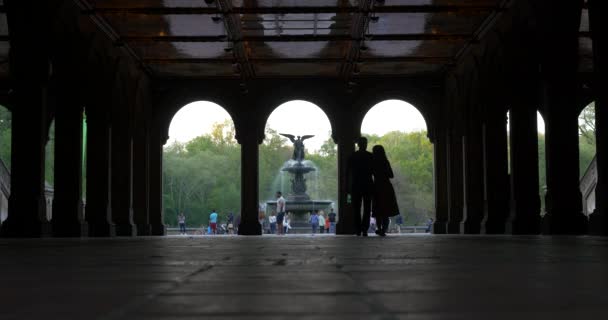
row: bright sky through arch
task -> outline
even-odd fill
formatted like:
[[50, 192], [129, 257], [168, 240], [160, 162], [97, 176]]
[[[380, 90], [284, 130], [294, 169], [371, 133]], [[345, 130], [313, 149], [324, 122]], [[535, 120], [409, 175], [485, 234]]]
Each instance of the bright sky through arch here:
[[321, 108], [314, 104], [303, 100], [291, 100], [280, 105], [269, 115], [266, 126], [281, 133], [292, 134], [296, 136], [309, 135], [316, 135], [312, 138], [308, 139], [304, 142], [307, 151], [311, 152], [319, 149], [323, 142], [330, 138], [331, 134], [331, 125], [327, 116]]
[[171, 144], [176, 141], [184, 143], [202, 135], [211, 133], [213, 124], [217, 123], [221, 123], [227, 120], [232, 120], [228, 112], [218, 104], [207, 101], [197, 101], [186, 105], [179, 110], [174, 116], [170, 124], [169, 131], [169, 138], [166, 144]]
[[408, 132], [427, 131], [426, 123], [422, 115], [413, 105], [401, 100], [385, 100], [375, 105], [368, 111], [363, 120], [360, 132], [364, 135], [371, 135], [373, 134], [381, 136], [389, 132], [394, 131]]
[[[331, 126], [328, 118], [321, 108], [312, 103], [300, 100], [292, 100], [277, 107], [268, 118], [266, 125], [279, 132], [300, 135], [312, 134], [316, 137], [304, 141], [308, 152], [319, 149], [323, 142], [330, 138]], [[365, 116], [362, 127], [362, 133], [382, 135], [391, 131], [411, 132], [415, 131], [426, 130], [426, 124], [422, 116], [417, 109], [410, 104], [400, 100], [386, 100], [375, 105]], [[210, 133], [213, 124], [227, 120], [233, 121], [227, 111], [219, 105], [209, 101], [197, 101], [184, 106], [175, 115], [170, 125], [168, 145], [177, 141], [184, 143], [198, 136]]]

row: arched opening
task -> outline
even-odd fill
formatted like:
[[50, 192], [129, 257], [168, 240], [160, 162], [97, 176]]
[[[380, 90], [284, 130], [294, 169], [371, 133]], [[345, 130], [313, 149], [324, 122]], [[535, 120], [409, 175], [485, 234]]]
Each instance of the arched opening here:
[[[429, 224], [431, 219], [435, 217], [433, 183], [433, 147], [427, 135], [427, 125], [423, 116], [417, 108], [403, 100], [385, 100], [373, 106], [364, 117], [361, 128], [362, 135], [368, 138], [368, 151], [372, 149], [374, 145], [383, 145], [394, 174], [392, 181], [402, 218], [393, 217], [389, 226], [391, 232], [406, 231], [405, 227], [421, 226]], [[401, 220], [403, 224], [400, 228], [396, 228]], [[425, 230], [425, 228], [413, 228], [412, 230]]]
[[46, 212], [46, 217], [49, 222], [52, 218], [52, 214], [54, 191], [54, 184], [55, 170], [54, 172], [55, 164], [55, 120], [53, 119], [50, 123], [48, 130], [47, 142], [45, 148], [45, 181], [44, 186], [45, 190]]
[[580, 188], [583, 200], [583, 213], [588, 216], [595, 210], [596, 201], [595, 186], [597, 182], [596, 143], [595, 118], [595, 104], [593, 101], [583, 109], [579, 115], [579, 154], [580, 176]]
[[[163, 219], [168, 228], [168, 234], [186, 233], [191, 234], [214, 234], [211, 213], [216, 211], [217, 217], [215, 224], [216, 234], [232, 233], [236, 234], [237, 220], [240, 213], [241, 157], [240, 145], [235, 139], [235, 128], [231, 117], [225, 109], [215, 103], [207, 101], [197, 101], [184, 106], [174, 115], [169, 128], [169, 141], [164, 145], [163, 160]], [[179, 230], [180, 214], [183, 214], [183, 223], [187, 230]]]
[[10, 194], [10, 180], [11, 158], [11, 148], [12, 126], [12, 112], [0, 104], [0, 224], [8, 217], [8, 201]]
[[[260, 147], [259, 158], [260, 221], [264, 234], [297, 233], [313, 233], [310, 217], [317, 213], [313, 219], [319, 224], [318, 232], [326, 232], [335, 233], [335, 224], [338, 218], [334, 213], [339, 212], [338, 199], [337, 147], [331, 137], [331, 125], [327, 116], [321, 108], [314, 104], [303, 100], [293, 100], [280, 105], [269, 115], [265, 128], [265, 139]], [[286, 201], [285, 216], [277, 211], [277, 191], [281, 192]], [[282, 217], [286, 220], [282, 231], [278, 228]]]
[[[540, 199], [540, 212], [541, 216], [545, 214], [546, 211], [545, 206], [545, 195], [547, 190], [546, 181], [546, 168], [545, 145], [545, 122], [541, 113], [537, 109], [536, 113], [537, 119], [537, 130], [538, 150], [537, 148], [538, 156], [538, 169], [539, 179], [538, 192]], [[507, 124], [506, 122], [507, 138], [507, 143], [508, 171], [511, 175], [511, 154], [510, 150], [511, 146], [510, 131], [510, 110], [506, 113]]]
[[541, 204], [540, 213], [542, 217], [546, 212], [546, 199], [545, 195], [547, 191], [546, 170], [545, 140], [545, 128], [546, 128], [544, 119], [541, 113], [537, 111], [537, 121], [538, 143], [538, 157], [539, 165], [538, 163], [539, 173], [539, 188], [540, 202]]

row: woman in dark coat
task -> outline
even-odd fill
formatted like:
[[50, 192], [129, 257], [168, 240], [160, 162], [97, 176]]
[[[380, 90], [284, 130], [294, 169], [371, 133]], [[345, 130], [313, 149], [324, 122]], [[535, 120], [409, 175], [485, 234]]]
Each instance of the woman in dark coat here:
[[393, 186], [392, 185], [390, 179], [394, 177], [392, 169], [386, 156], [384, 148], [380, 145], [375, 145], [372, 150], [373, 158], [373, 168], [372, 168], [374, 179], [374, 194], [372, 202], [372, 214], [376, 219], [378, 229], [376, 233], [381, 236], [386, 236], [386, 232], [388, 231], [389, 217], [399, 215], [399, 210]]

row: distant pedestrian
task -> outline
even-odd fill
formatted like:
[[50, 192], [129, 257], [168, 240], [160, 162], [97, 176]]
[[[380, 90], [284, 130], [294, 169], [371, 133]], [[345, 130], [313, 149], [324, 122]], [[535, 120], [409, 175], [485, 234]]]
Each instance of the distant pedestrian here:
[[286, 201], [281, 192], [277, 191], [276, 195], [277, 199], [277, 218], [278, 234], [280, 235], [284, 234], [283, 224], [285, 215], [286, 207]]
[[275, 213], [273, 210], [271, 214], [269, 217], [270, 232], [271, 234], [275, 234], [276, 232], [277, 220], [277, 216], [276, 218]]
[[336, 220], [337, 214], [335, 213], [333, 208], [331, 208], [329, 213], [328, 214], [328, 220], [330, 224], [329, 232], [331, 233], [335, 233], [336, 224]]
[[330, 227], [330, 223], [329, 218], [328, 216], [326, 219], [325, 217], [325, 231], [328, 235], [330, 233], [329, 231]]
[[312, 229], [312, 235], [316, 234], [318, 229], [319, 223], [319, 221], [318, 216], [316, 211], [313, 211], [310, 216], [309, 221], [310, 224]]
[[402, 226], [404, 222], [403, 221], [403, 217], [400, 213], [398, 216], [397, 214], [396, 221], [397, 229], [397, 233], [401, 233], [401, 226]]
[[228, 233], [230, 234], [234, 234], [234, 215], [231, 211], [228, 215], [227, 219], [227, 223]]
[[211, 234], [217, 234], [217, 226], [218, 214], [215, 209], [214, 209], [210, 215], [209, 217], [209, 221], [211, 232]]
[[429, 218], [427, 222], [427, 227], [425, 231], [426, 233], [430, 233], [431, 232], [434, 220], [433, 218]]
[[180, 232], [180, 234], [185, 235], [186, 233], [185, 220], [185, 216], [182, 211], [178, 216], [178, 221]]
[[318, 216], [319, 232], [319, 233], [323, 234], [324, 233], [325, 225], [325, 219], [322, 212], [319, 212]]
[[284, 234], [287, 234], [291, 228], [290, 222], [291, 222], [290, 214], [286, 212], [283, 225], [284, 229]]

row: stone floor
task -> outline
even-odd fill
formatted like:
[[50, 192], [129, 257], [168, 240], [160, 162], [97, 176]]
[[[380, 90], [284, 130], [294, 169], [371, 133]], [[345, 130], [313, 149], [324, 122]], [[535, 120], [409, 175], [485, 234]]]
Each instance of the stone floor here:
[[319, 236], [274, 236], [252, 237], [222, 236], [110, 239], [42, 239], [22, 240], [0, 239], [0, 319], [366, 319], [604, 319], [608, 309], [608, 238], [575, 237], [447, 236], [413, 235], [363, 238]]

